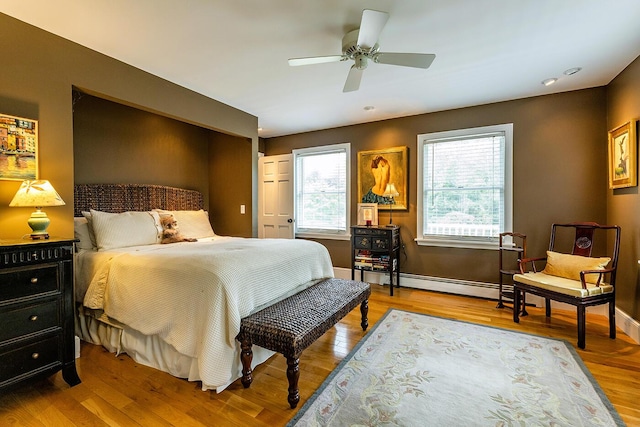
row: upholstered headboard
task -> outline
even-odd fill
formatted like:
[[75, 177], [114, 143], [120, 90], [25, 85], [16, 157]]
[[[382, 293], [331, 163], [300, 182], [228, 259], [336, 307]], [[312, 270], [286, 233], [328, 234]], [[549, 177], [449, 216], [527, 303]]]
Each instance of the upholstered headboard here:
[[91, 209], [116, 213], [128, 211], [146, 211], [157, 208], [172, 210], [198, 210], [204, 208], [204, 202], [203, 195], [198, 191], [158, 185], [138, 184], [75, 184], [74, 189], [74, 216], [78, 217], [82, 216], [82, 212]]

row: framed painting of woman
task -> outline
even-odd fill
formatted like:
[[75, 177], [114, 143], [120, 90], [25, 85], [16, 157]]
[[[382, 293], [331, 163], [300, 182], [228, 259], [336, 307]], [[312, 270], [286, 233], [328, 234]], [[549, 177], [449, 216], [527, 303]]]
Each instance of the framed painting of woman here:
[[391, 148], [358, 152], [357, 176], [358, 180], [358, 203], [378, 203], [378, 209], [387, 210], [406, 210], [408, 206], [407, 192], [408, 188], [407, 164], [408, 158], [408, 147], [393, 147]]

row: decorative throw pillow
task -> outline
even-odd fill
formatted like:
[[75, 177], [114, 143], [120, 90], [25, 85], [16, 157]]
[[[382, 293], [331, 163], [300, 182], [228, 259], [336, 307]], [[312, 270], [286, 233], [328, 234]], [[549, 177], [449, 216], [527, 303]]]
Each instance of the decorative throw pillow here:
[[90, 239], [93, 249], [97, 248], [94, 230], [93, 231], [93, 226], [91, 213], [86, 211], [81, 212], [83, 216], [87, 221], [87, 223]]
[[192, 211], [188, 210], [181, 210], [173, 211], [158, 209], [154, 209], [161, 215], [173, 215], [179, 226], [181, 234], [186, 238], [199, 238], [214, 237], [215, 235], [210, 222], [208, 212], [201, 210]]
[[105, 250], [123, 247], [155, 244], [160, 242], [162, 229], [160, 223], [158, 212], [140, 212], [132, 211], [120, 213], [110, 213], [91, 210], [92, 226], [94, 231], [96, 242], [96, 246], [98, 250]]
[[[586, 270], [603, 270], [611, 260], [609, 257], [602, 257], [598, 258], [558, 253], [551, 251], [547, 251], [547, 263], [542, 273], [580, 281], [580, 272]], [[599, 275], [589, 274], [584, 276], [587, 283], [596, 283]]]
[[95, 250], [90, 234], [88, 222], [85, 217], [74, 217], [74, 238], [78, 241], [75, 246], [79, 249]]

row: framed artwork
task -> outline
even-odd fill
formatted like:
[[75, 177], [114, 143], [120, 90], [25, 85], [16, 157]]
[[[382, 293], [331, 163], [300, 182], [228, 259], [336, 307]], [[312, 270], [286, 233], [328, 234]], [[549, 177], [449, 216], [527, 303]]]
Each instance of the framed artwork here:
[[0, 114], [0, 179], [5, 180], [33, 180], [38, 178], [38, 158], [37, 154], [38, 144], [38, 122], [35, 120]]
[[637, 150], [636, 127], [636, 120], [632, 120], [608, 132], [608, 158], [609, 180], [609, 188], [613, 189], [637, 186]]
[[375, 203], [358, 203], [358, 210], [357, 225], [378, 226], [378, 205]]
[[[358, 194], [358, 203], [378, 203], [378, 210], [408, 210], [408, 171], [407, 167], [408, 161], [408, 147], [394, 147], [392, 148], [358, 152], [357, 176]], [[391, 188], [394, 195], [390, 197], [383, 194]]]

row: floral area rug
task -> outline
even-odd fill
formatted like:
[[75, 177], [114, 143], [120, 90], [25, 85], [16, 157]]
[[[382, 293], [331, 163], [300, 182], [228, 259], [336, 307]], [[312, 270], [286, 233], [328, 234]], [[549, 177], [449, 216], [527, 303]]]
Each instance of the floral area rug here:
[[571, 345], [564, 341], [420, 314], [391, 309], [385, 315], [330, 375], [321, 387], [305, 404], [287, 426], [624, 426], [623, 422]]

